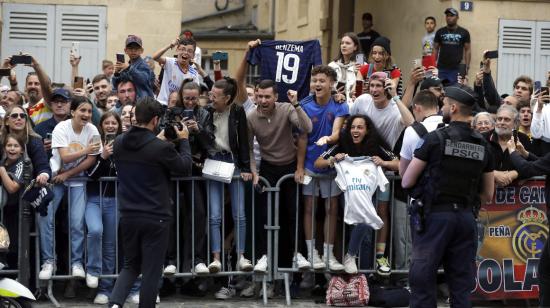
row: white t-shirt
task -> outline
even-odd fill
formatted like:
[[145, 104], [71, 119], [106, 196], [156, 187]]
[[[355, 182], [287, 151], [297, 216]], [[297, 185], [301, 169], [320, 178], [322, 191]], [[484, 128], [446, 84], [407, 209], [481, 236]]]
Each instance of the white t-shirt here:
[[[421, 139], [412, 126], [406, 128], [404, 135], [402, 147], [400, 153], [400, 157], [407, 160], [412, 160], [414, 151], [418, 148], [418, 144]], [[425, 127], [428, 132], [432, 132], [437, 128], [438, 124], [442, 123], [443, 117], [439, 115], [435, 115], [425, 118], [424, 121], [420, 123]]]
[[402, 122], [401, 114], [395, 101], [392, 99], [386, 107], [382, 109], [378, 109], [375, 105], [372, 96], [369, 94], [363, 94], [357, 98], [350, 108], [350, 115], [360, 114], [368, 116], [375, 126], [381, 136], [388, 144], [392, 148], [393, 148], [405, 126]]
[[372, 201], [372, 196], [379, 186], [381, 191], [385, 191], [385, 185], [389, 183], [381, 167], [375, 165], [370, 158], [360, 157], [352, 158], [347, 156], [345, 159], [335, 164], [337, 175], [335, 180], [340, 189], [345, 193], [345, 199], [346, 203], [344, 213], [344, 219], [345, 223], [350, 225], [364, 223], [377, 230], [381, 228], [384, 224], [382, 220], [377, 214]]
[[[55, 164], [51, 161], [53, 160], [57, 163], [62, 162], [58, 149], [61, 148], [68, 148], [70, 152], [75, 152], [80, 151], [86, 147], [94, 136], [100, 136], [100, 135], [96, 127], [91, 123], [87, 123], [82, 130], [80, 134], [77, 134], [73, 129], [72, 124], [72, 120], [68, 119], [57, 124], [52, 133], [52, 157], [50, 161], [50, 165]], [[63, 170], [68, 170], [73, 168], [80, 164], [86, 157], [82, 157], [70, 163], [61, 165]], [[85, 184], [85, 182], [70, 182], [70, 186], [81, 186]], [[84, 172], [83, 172], [75, 176], [77, 177], [84, 176]], [[102, 146], [100, 146], [100, 151], [94, 155], [100, 154], [102, 150]], [[55, 169], [53, 165], [51, 169]]]
[[167, 105], [169, 96], [171, 92], [176, 92], [180, 89], [182, 82], [186, 79], [191, 78], [198, 84], [200, 84], [200, 80], [198, 72], [194, 66], [190, 66], [187, 73], [184, 73], [181, 68], [177, 63], [176, 58], [166, 57], [165, 61], [163, 77], [161, 88], [157, 97], [157, 99], [161, 104]]

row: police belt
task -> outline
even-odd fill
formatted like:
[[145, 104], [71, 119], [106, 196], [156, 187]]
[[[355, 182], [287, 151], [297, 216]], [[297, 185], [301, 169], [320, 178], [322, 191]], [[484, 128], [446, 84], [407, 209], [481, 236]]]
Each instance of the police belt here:
[[456, 203], [447, 203], [445, 204], [432, 204], [429, 211], [433, 213], [434, 212], [447, 212], [471, 210], [473, 209], [473, 207], [469, 205]]

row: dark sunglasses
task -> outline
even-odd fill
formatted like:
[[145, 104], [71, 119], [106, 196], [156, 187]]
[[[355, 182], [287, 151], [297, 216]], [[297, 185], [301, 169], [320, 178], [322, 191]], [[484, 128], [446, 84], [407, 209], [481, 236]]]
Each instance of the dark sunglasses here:
[[27, 114], [25, 113], [12, 113], [8, 116], [10, 116], [10, 118], [14, 119], [19, 118], [23, 119], [27, 119]]

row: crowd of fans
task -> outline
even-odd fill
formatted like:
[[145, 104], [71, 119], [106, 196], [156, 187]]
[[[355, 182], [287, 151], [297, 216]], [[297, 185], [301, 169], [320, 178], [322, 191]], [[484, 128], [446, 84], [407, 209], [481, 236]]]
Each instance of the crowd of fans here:
[[[338, 239], [344, 203], [333, 177], [335, 163], [347, 156], [370, 156], [375, 164], [388, 172], [403, 174], [421, 137], [417, 124], [431, 132], [444, 122], [439, 110], [443, 103], [444, 87], [450, 85], [471, 86], [477, 94], [477, 103], [472, 116], [472, 126], [490, 141], [495, 161], [495, 185], [506, 186], [525, 178], [511, 162], [506, 144], [513, 136], [522, 155], [547, 153], [550, 145], [550, 96], [540, 90], [530, 76], [518, 76], [507, 94], [497, 93], [491, 71], [491, 59], [485, 56], [472, 83], [460, 70], [460, 65], [470, 68], [470, 37], [467, 30], [458, 26], [458, 12], [451, 8], [445, 11], [446, 25], [436, 31], [436, 17], [425, 18], [426, 34], [418, 44], [419, 55], [433, 59], [427, 65], [417, 64], [403, 83], [403, 73], [392, 58], [390, 40], [374, 31], [371, 13], [363, 14], [363, 33], [345, 33], [340, 40], [340, 52], [333, 62], [314, 67], [311, 72], [310, 95], [299, 100], [296, 91], [287, 92], [289, 103], [279, 103], [276, 82], [264, 79], [252, 85], [246, 83], [248, 64], [245, 55], [233, 77], [222, 77], [219, 61], [215, 61], [213, 76], [201, 68], [197, 55], [197, 44], [189, 30], [148, 57], [143, 57], [144, 42], [138, 35], [129, 35], [123, 45], [127, 60], [114, 62], [104, 59], [100, 72], [80, 88], [53, 82], [34, 55], [30, 66], [34, 70], [22, 81], [13, 74], [8, 78], [10, 86], [2, 86], [0, 95], [2, 158], [0, 170], [2, 185], [10, 197], [2, 212], [10, 233], [17, 233], [17, 197], [26, 184], [21, 175], [22, 163], [27, 156], [32, 162], [32, 177], [38, 185], [53, 184], [54, 197], [48, 207], [47, 215], [38, 217], [41, 271], [37, 274], [41, 280], [49, 280], [60, 268], [58, 264], [66, 255], [72, 276], [85, 279], [88, 288], [98, 288], [94, 303], [106, 304], [113, 286], [113, 279], [99, 279], [100, 275], [114, 274], [117, 262], [117, 211], [115, 182], [96, 182], [101, 177], [116, 176], [116, 167], [111, 161], [114, 139], [129, 130], [135, 122], [134, 105], [138, 99], [153, 97], [167, 107], [159, 131], [161, 138], [171, 140], [162, 128], [172, 125], [170, 112], [187, 127], [193, 160], [192, 176], [200, 176], [206, 158], [234, 163], [236, 179], [228, 185], [215, 181], [180, 182], [180, 203], [181, 246], [177, 245], [175, 222], [164, 274], [191, 271], [198, 275], [222, 271], [222, 251], [234, 245], [237, 271], [268, 272], [267, 243], [264, 227], [267, 217], [267, 193], [261, 193], [263, 179], [273, 187], [284, 175], [293, 174], [303, 196], [296, 200], [296, 184], [290, 180], [282, 183], [280, 204], [281, 244], [279, 257], [283, 265], [295, 263], [300, 270], [328, 268], [332, 272], [357, 273], [358, 267], [369, 268], [374, 264], [378, 275], [389, 276], [391, 268], [406, 269], [408, 265], [407, 245], [411, 242], [406, 222], [405, 195], [397, 184], [377, 193], [377, 211], [382, 223], [374, 241], [370, 226], [354, 225], [347, 245]], [[242, 296], [253, 296], [256, 285], [237, 280], [217, 291], [216, 298], [230, 298], [240, 287]], [[69, 221], [70, 245], [55, 245], [55, 228], [68, 228], [59, 221]], [[203, 294], [206, 289], [199, 279], [193, 279], [180, 287], [184, 293]], [[250, 225], [251, 186], [256, 188], [256, 231]], [[294, 277], [306, 288], [314, 285], [314, 274], [308, 272]], [[5, 261], [10, 268], [17, 268], [16, 249], [11, 249]], [[80, 58], [71, 54], [72, 78], [77, 77]], [[225, 219], [225, 226], [232, 225], [234, 230], [221, 230], [224, 206], [232, 219]], [[251, 260], [250, 234], [255, 232], [255, 260]], [[2, 62], [2, 68], [17, 69], [9, 57]], [[333, 252], [341, 245], [348, 246], [344, 257]], [[248, 43], [247, 52], [262, 43], [257, 39]], [[294, 243], [295, 224], [299, 225], [299, 243]], [[154, 61], [162, 67], [161, 74], [154, 74]], [[389, 255], [390, 236], [394, 245], [393, 256]], [[169, 50], [175, 50], [176, 57], [163, 56]], [[550, 74], [541, 86], [550, 87]], [[131, 300], [137, 301], [137, 283]], [[364, 63], [358, 62], [358, 54], [364, 54]], [[325, 198], [325, 203], [315, 201], [315, 197]], [[449, 36], [453, 36], [454, 44], [447, 44]], [[355, 261], [361, 255], [360, 267]]]

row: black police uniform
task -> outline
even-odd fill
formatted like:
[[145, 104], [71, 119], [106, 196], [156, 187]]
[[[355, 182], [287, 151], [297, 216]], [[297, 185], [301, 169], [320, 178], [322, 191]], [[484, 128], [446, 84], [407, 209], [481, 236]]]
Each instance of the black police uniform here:
[[[477, 229], [473, 209], [478, 206], [482, 175], [494, 169], [488, 144], [481, 134], [471, 129], [469, 123], [453, 121], [448, 127], [439, 129], [426, 135], [423, 145], [414, 152], [415, 157], [428, 163], [424, 170], [410, 196], [419, 198], [423, 204], [423, 228], [415, 228], [415, 219], [411, 215], [412, 241], [412, 250], [409, 280], [412, 293], [410, 307], [437, 307], [436, 280], [438, 268], [443, 265], [451, 297], [451, 304], [455, 307], [470, 307], [469, 295], [475, 284], [475, 257], [477, 245], [476, 237]], [[458, 94], [454, 98], [459, 101], [460, 95], [447, 88], [446, 95]]]

